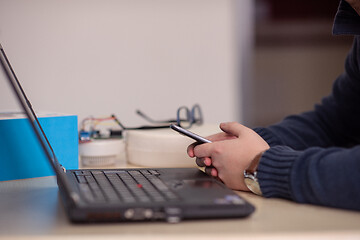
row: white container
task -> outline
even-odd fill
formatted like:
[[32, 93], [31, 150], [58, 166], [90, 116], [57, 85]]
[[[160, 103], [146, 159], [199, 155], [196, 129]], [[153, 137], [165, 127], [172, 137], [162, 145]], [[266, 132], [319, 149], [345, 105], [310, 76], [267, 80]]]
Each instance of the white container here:
[[109, 166], [116, 165], [120, 158], [125, 152], [125, 144], [124, 139], [96, 139], [89, 142], [79, 144], [79, 153], [81, 165], [87, 167], [104, 167]]
[[[187, 152], [187, 146], [195, 141], [180, 134], [169, 128], [169, 129], [139, 130], [133, 130], [127, 131], [125, 135], [126, 143], [127, 159], [129, 163], [140, 166], [153, 167], [196, 167], [195, 159], [188, 157]], [[217, 125], [204, 125], [200, 126], [195, 126], [188, 130], [205, 137], [212, 134], [219, 132], [220, 130]]]

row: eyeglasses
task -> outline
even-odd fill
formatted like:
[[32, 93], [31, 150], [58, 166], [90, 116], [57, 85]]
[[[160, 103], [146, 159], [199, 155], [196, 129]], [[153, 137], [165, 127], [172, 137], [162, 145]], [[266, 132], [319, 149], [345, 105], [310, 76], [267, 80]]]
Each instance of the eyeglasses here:
[[190, 109], [185, 106], [179, 107], [177, 110], [176, 119], [160, 120], [155, 120], [149, 117], [145, 114], [139, 110], [135, 112], [149, 122], [155, 124], [161, 124], [159, 125], [155, 125], [135, 127], [127, 127], [122, 124], [116, 117], [117, 116], [113, 115], [111, 116], [113, 117], [115, 122], [124, 130], [143, 130], [163, 128], [167, 128], [172, 124], [176, 123], [177, 125], [182, 127], [185, 128], [189, 128], [194, 124], [201, 125], [203, 122], [203, 117], [200, 105], [196, 104]]

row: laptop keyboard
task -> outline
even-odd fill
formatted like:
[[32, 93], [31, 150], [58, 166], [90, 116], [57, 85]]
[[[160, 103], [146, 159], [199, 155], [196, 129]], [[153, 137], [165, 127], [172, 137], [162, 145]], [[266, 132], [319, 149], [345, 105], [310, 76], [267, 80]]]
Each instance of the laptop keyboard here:
[[118, 202], [131, 203], [140, 202], [145, 203], [156, 202], [175, 201], [179, 199], [177, 195], [170, 190], [158, 176], [161, 175], [155, 170], [103, 170], [105, 171], [97, 170], [81, 170], [73, 171], [78, 181], [80, 191], [85, 198], [90, 202], [97, 202], [101, 203], [108, 202]]

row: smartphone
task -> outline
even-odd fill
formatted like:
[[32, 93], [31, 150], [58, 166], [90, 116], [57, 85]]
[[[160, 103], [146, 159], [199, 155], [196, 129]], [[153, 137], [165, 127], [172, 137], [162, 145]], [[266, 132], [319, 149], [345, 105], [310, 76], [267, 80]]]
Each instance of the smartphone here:
[[199, 143], [211, 143], [211, 141], [194, 133], [179, 126], [172, 124], [170, 126], [171, 130], [172, 129], [183, 135], [184, 135], [193, 139]]

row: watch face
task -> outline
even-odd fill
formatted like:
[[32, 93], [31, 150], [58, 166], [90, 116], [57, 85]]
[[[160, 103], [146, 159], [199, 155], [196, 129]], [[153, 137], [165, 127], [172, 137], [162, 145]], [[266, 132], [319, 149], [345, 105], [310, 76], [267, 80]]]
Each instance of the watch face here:
[[249, 178], [245, 178], [244, 180], [246, 185], [250, 190], [252, 192], [256, 194], [261, 196], [262, 194], [260, 187], [258, 182], [253, 179]]

